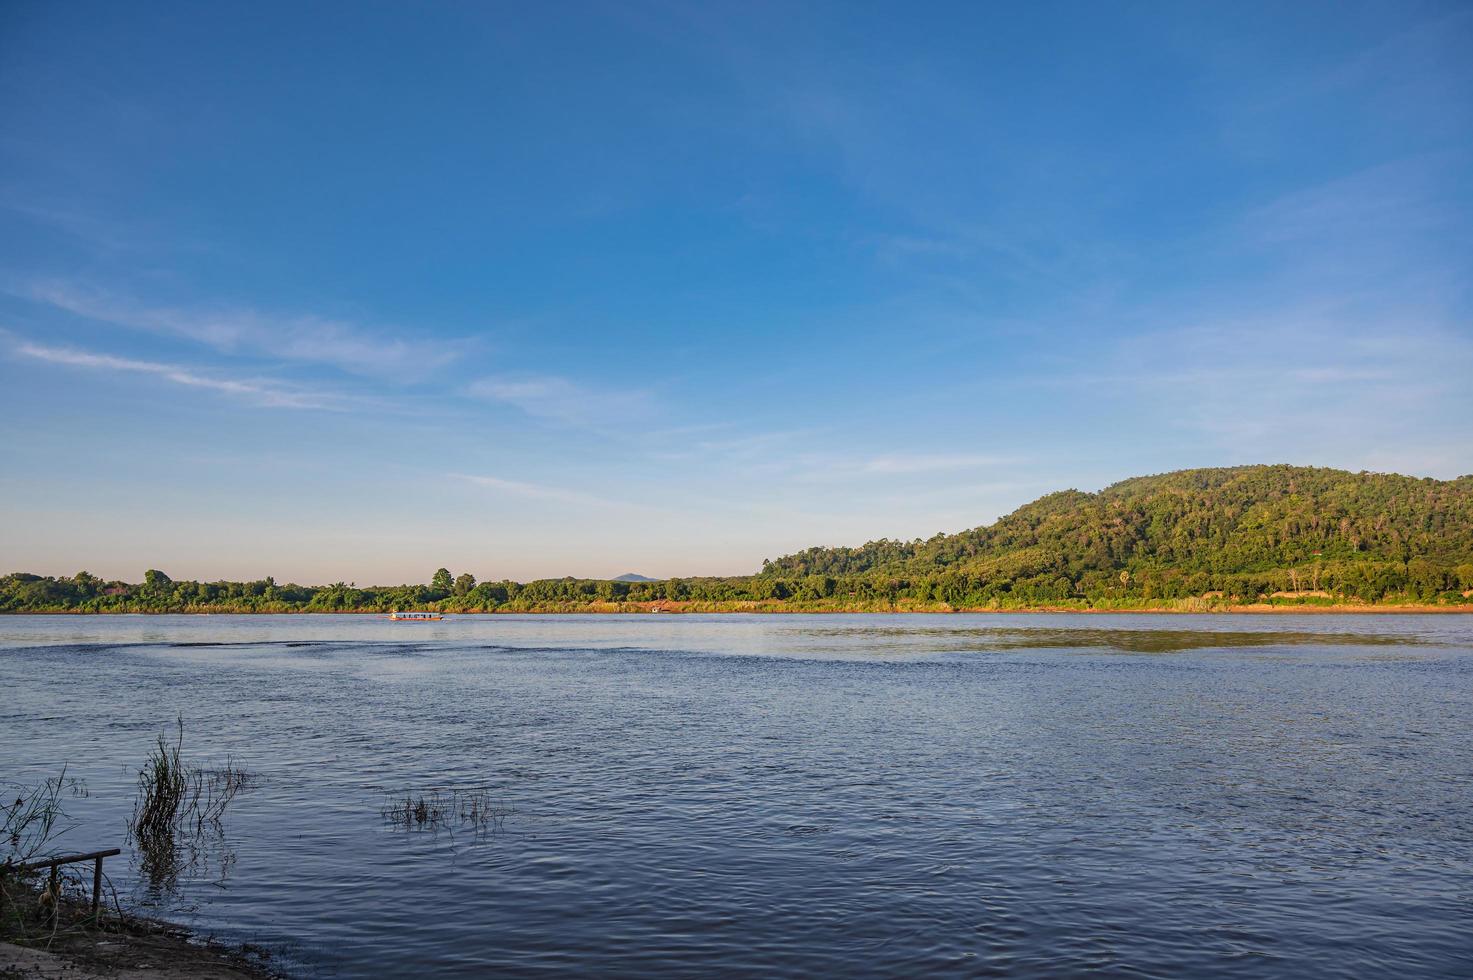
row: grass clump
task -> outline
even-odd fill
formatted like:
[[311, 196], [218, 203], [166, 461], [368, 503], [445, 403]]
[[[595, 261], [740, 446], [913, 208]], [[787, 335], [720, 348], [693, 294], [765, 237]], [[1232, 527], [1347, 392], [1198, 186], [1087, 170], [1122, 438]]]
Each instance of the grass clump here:
[[160, 837], [183, 832], [198, 833], [211, 826], [218, 826], [228, 806], [239, 792], [254, 785], [256, 776], [237, 766], [229, 758], [222, 768], [207, 768], [189, 765], [182, 758], [184, 727], [181, 718], [177, 723], [177, 735], [171, 744], [161, 733], [138, 775], [138, 794], [130, 830], [136, 838]]
[[39, 922], [43, 935], [54, 938], [63, 921], [58, 914], [68, 893], [78, 891], [75, 869], [64, 865], [50, 870], [49, 876], [26, 867], [29, 862], [56, 855], [50, 843], [72, 827], [64, 808], [64, 798], [87, 796], [85, 784], [68, 775], [65, 765], [59, 774], [34, 785], [0, 782], [0, 792], [7, 801], [14, 791], [13, 801], [0, 804], [0, 940], [25, 943], [37, 938], [31, 929]]
[[391, 795], [379, 811], [386, 824], [400, 829], [413, 830], [468, 829], [482, 833], [497, 828], [513, 810], [496, 802], [486, 787], [410, 791]]
[[209, 864], [210, 842], [223, 854], [219, 862], [222, 876], [233, 862], [223, 844], [222, 817], [238, 793], [254, 786], [257, 777], [228, 759], [220, 769], [191, 765], [183, 757], [184, 726], [180, 718], [173, 740], [161, 733], [138, 775], [138, 790], [128, 834], [140, 853], [142, 875], [156, 893], [172, 890], [182, 872]]
[[8, 870], [42, 855], [52, 840], [69, 829], [62, 803], [64, 796], [84, 797], [88, 794], [83, 782], [68, 776], [64, 765], [60, 773], [33, 786], [11, 783], [0, 783], [0, 789], [7, 799], [11, 791], [16, 794], [13, 802], [0, 805], [0, 869], [0, 876]]

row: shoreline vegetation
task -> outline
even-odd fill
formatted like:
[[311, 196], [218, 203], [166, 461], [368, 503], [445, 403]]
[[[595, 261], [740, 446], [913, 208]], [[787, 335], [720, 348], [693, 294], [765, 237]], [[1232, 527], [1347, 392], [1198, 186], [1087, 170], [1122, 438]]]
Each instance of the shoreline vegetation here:
[[[228, 944], [192, 929], [125, 910], [102, 859], [119, 854], [120, 849], [57, 853], [58, 838], [76, 827], [66, 811], [67, 799], [90, 796], [86, 786], [63, 765], [59, 774], [33, 785], [0, 778], [0, 873], [0, 977], [66, 977], [81, 980], [108, 977], [144, 977], [170, 979], [248, 980], [276, 976], [268, 951], [252, 944]], [[138, 791], [127, 835], [143, 880], [155, 894], [174, 893], [181, 875], [197, 866], [200, 853], [223, 835], [222, 818], [235, 793], [252, 787], [255, 777], [228, 760], [223, 768], [206, 768], [183, 760], [184, 725], [181, 718], [173, 741], [161, 734], [138, 774]]]
[[[1473, 599], [1458, 603], [1399, 602], [1365, 603], [1336, 602], [1311, 604], [1286, 601], [1252, 603], [1198, 604], [1179, 600], [1171, 604], [1108, 607], [1049, 605], [998, 608], [913, 605], [851, 607], [813, 606], [785, 603], [586, 603], [515, 609], [452, 611], [458, 617], [489, 617], [519, 615], [625, 615], [655, 613], [722, 615], [941, 615], [964, 614], [1010, 615], [1043, 614], [1121, 615], [1130, 614], [1176, 615], [1213, 614], [1239, 615], [1316, 614], [1473, 614]], [[231, 610], [209, 608], [158, 611], [84, 610], [27, 611], [7, 613], [18, 616], [124, 616], [307, 615], [387, 617], [387, 613], [377, 610], [313, 610], [300, 608]]]
[[1122, 481], [1094, 494], [1071, 490], [1049, 494], [982, 528], [909, 541], [879, 539], [858, 547], [817, 547], [767, 561], [756, 575], [639, 580], [571, 578], [484, 582], [440, 568], [426, 585], [377, 586], [280, 584], [270, 577], [248, 582], [176, 581], [160, 570], [148, 570], [140, 583], [103, 580], [84, 571], [67, 578], [16, 572], [0, 577], [0, 613], [383, 613], [405, 609], [461, 614], [510, 613], [1213, 612], [1473, 612], [1473, 474], [1449, 481], [1318, 468], [1272, 465], [1189, 470]]

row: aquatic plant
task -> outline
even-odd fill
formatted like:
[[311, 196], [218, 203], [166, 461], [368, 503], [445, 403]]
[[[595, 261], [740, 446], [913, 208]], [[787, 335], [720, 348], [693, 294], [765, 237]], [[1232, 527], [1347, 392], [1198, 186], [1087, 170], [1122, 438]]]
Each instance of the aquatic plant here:
[[176, 721], [177, 733], [172, 742], [161, 733], [138, 775], [138, 790], [133, 817], [129, 824], [129, 835], [140, 856], [142, 876], [155, 892], [171, 891], [181, 874], [192, 869], [210, 867], [210, 852], [218, 850], [223, 855], [218, 862], [223, 877], [235, 860], [225, 846], [221, 822], [226, 810], [238, 793], [254, 786], [258, 778], [229, 759], [218, 769], [191, 765], [182, 758], [184, 727], [182, 718]]
[[138, 774], [139, 796], [130, 830], [140, 838], [172, 833], [182, 807], [186, 789], [186, 778], [181, 757], [183, 727], [182, 718], [178, 723], [178, 736], [172, 747], [167, 743], [163, 734], [159, 734], [156, 749], [150, 752], [146, 765]]
[[487, 831], [500, 826], [505, 817], [515, 811], [495, 801], [486, 787], [474, 787], [410, 791], [390, 795], [379, 811], [387, 825], [410, 830], [428, 830], [465, 828], [477, 831]]
[[221, 768], [207, 768], [188, 765], [182, 759], [184, 727], [181, 717], [177, 722], [177, 735], [172, 744], [161, 733], [138, 775], [139, 791], [130, 830], [137, 838], [170, 834], [185, 829], [200, 830], [209, 825], [218, 824], [229, 804], [240, 791], [253, 785], [256, 777], [237, 765], [229, 757]]

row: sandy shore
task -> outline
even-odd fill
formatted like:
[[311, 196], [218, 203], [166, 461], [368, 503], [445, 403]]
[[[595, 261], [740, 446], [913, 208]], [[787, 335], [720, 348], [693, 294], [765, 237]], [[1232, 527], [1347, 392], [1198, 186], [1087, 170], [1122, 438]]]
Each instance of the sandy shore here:
[[0, 978], [59, 978], [63, 980], [188, 980], [259, 980], [273, 975], [247, 964], [234, 962], [230, 954], [211, 947], [193, 945], [183, 940], [156, 940], [148, 942], [134, 940], [127, 943], [99, 941], [92, 950], [80, 950], [70, 947], [64, 953], [0, 942]]

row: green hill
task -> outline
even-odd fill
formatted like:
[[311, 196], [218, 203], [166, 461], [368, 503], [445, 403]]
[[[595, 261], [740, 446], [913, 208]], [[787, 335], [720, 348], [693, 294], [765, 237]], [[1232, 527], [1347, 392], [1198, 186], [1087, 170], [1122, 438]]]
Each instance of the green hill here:
[[782, 578], [877, 576], [944, 579], [973, 593], [1046, 592], [1056, 597], [1105, 592], [1183, 596], [1217, 590], [1255, 595], [1259, 592], [1324, 590], [1373, 599], [1404, 590], [1423, 597], [1473, 587], [1473, 475], [1450, 481], [1281, 465], [1187, 470], [1126, 480], [1093, 494], [1072, 490], [1049, 494], [982, 528], [907, 542], [880, 540], [855, 548], [814, 548], [764, 563], [763, 576]]

